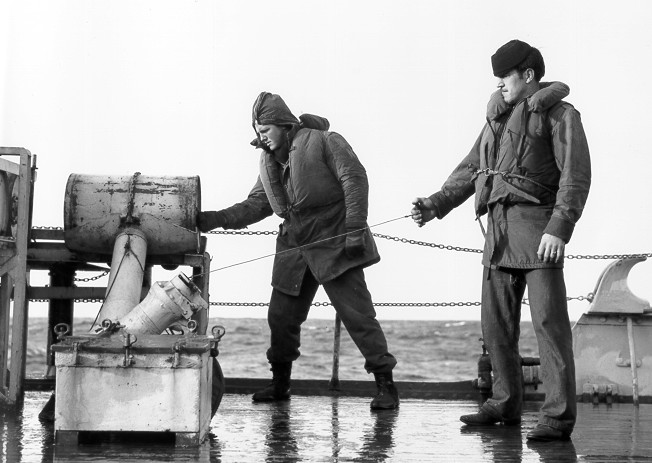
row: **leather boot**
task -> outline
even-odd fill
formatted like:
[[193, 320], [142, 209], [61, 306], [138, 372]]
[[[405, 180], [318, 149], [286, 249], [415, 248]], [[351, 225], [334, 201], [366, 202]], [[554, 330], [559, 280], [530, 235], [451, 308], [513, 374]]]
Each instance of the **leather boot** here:
[[564, 431], [545, 425], [537, 424], [537, 426], [533, 429], [527, 433], [527, 439], [532, 440], [546, 442], [558, 440], [570, 440], [570, 432]]
[[509, 419], [499, 418], [491, 415], [484, 410], [480, 409], [477, 413], [464, 415], [460, 416], [460, 420], [464, 423], [469, 426], [484, 426], [496, 424], [502, 424], [506, 426], [510, 426], [519, 425], [521, 422], [521, 418], [519, 417]]
[[399, 408], [399, 401], [398, 392], [393, 381], [392, 371], [385, 373], [374, 373], [378, 393], [376, 396], [371, 402], [370, 406], [372, 410], [382, 410]]
[[273, 376], [271, 383], [263, 389], [253, 394], [252, 399], [255, 402], [277, 401], [288, 400], [290, 397], [290, 382], [292, 362], [285, 362], [281, 363], [271, 363], [271, 369]]

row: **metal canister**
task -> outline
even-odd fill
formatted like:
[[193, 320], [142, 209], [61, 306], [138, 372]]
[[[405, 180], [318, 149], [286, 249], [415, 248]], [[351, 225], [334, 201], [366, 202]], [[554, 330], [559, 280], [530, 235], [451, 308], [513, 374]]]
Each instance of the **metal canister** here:
[[197, 249], [196, 215], [201, 209], [200, 181], [198, 176], [186, 177], [176, 176], [156, 177], [137, 174], [129, 176], [71, 174], [67, 182], [64, 205], [64, 233], [66, 246], [73, 251], [111, 254], [116, 236], [127, 227], [139, 228], [146, 236], [148, 244], [147, 254], [161, 254], [193, 252]]

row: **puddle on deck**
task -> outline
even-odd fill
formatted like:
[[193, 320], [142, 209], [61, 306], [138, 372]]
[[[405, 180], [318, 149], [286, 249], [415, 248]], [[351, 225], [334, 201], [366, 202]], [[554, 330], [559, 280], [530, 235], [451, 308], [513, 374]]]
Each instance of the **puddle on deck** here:
[[650, 461], [652, 457], [652, 405], [642, 405], [637, 409], [630, 404], [598, 405], [578, 403], [579, 417], [572, 441], [534, 444], [526, 441], [525, 434], [536, 424], [538, 403], [526, 403], [524, 421], [520, 427], [491, 426], [479, 428], [467, 428], [458, 421], [459, 415], [477, 410], [477, 403], [466, 401], [404, 399], [398, 411], [370, 412], [368, 398], [294, 396], [291, 401], [278, 404], [253, 404], [249, 395], [226, 394], [211, 424], [211, 435], [200, 447], [180, 448], [169, 442], [149, 442], [141, 438], [105, 440], [73, 446], [55, 446], [52, 426], [43, 425], [36, 417], [51, 393], [31, 391], [26, 393], [24, 405], [20, 412], [0, 407], [0, 460], [8, 463], [33, 462], [148, 462], [155, 461], [216, 462], [295, 462], [304, 461], [327, 462], [450, 462], [454, 461], [489, 462]]

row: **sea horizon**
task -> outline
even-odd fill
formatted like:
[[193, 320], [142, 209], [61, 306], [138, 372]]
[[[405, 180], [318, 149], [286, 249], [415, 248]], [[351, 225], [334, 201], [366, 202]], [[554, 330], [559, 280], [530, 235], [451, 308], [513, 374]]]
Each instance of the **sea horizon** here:
[[[470, 380], [477, 377], [477, 360], [482, 353], [481, 328], [479, 320], [380, 320], [390, 351], [399, 361], [394, 373], [396, 381], [453, 381]], [[224, 326], [226, 333], [220, 342], [218, 360], [226, 377], [265, 378], [270, 375], [266, 355], [270, 334], [266, 318], [232, 318], [210, 317], [207, 329], [217, 324]], [[309, 318], [302, 326], [301, 356], [293, 364], [293, 379], [329, 379], [332, 373], [334, 336], [334, 319]], [[47, 317], [35, 317], [30, 319], [27, 348], [27, 374], [38, 374], [45, 371], [47, 330]], [[339, 378], [345, 380], [371, 380], [364, 368], [364, 359], [343, 326], [340, 339]], [[525, 320], [521, 325], [521, 336], [520, 349], [522, 357], [538, 357], [538, 348], [531, 322]], [[94, 318], [83, 318], [74, 318], [73, 334], [89, 332]]]

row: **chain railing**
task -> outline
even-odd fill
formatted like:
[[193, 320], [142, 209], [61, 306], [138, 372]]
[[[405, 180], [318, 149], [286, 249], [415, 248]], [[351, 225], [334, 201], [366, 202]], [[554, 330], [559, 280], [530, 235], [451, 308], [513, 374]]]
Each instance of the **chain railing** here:
[[[386, 302], [374, 303], [374, 307], [427, 307], [431, 308], [452, 307], [475, 307], [480, 306], [481, 302], [469, 301], [461, 302]], [[482, 253], [482, 250], [470, 248], [433, 243], [403, 238], [377, 233], [372, 233], [375, 237], [405, 244], [436, 248], [442, 250], [457, 252]], [[333, 388], [339, 383], [339, 339], [341, 327], [341, 320], [336, 313], [335, 320], [332, 375], [330, 383]], [[619, 259], [641, 257], [652, 257], [652, 253], [644, 254], [621, 254], [599, 255], [572, 255], [564, 256], [568, 259]], [[268, 307], [270, 302], [239, 302], [218, 301], [208, 303], [212, 306], [233, 307]], [[278, 231], [221, 230], [209, 231], [210, 234], [233, 235], [277, 235]], [[75, 278], [75, 281], [89, 282], [97, 280], [107, 275], [110, 271], [103, 271], [100, 275], [86, 278]], [[591, 302], [594, 297], [592, 292], [585, 296], [567, 297], [568, 301], [574, 300]], [[100, 299], [75, 299], [75, 302], [88, 303], [104, 302]], [[313, 302], [311, 306], [320, 307], [332, 306], [331, 302]], [[29, 299], [30, 301], [47, 302], [48, 300]], [[528, 298], [524, 298], [522, 302], [529, 305]]]
[[[479, 306], [480, 302], [379, 302], [381, 303], [375, 302], [372, 304], [376, 307], [448, 307]], [[269, 302], [218, 302], [210, 302], [210, 305], [228, 307], [260, 307], [269, 306]], [[312, 307], [323, 307], [332, 306], [332, 302], [313, 302]]]
[[[464, 247], [448, 245], [398, 237], [374, 232], [373, 236], [379, 238], [406, 244], [435, 248], [449, 251], [473, 253], [483, 253], [482, 249]], [[648, 258], [652, 257], [652, 252], [650, 253], [624, 254], [599, 254], [565, 255], [564, 258], [570, 260], [574, 259], [579, 260], [585, 259], [600, 260], [617, 260], [629, 258], [635, 258], [644, 257]], [[277, 235], [278, 231], [261, 231], [239, 230], [214, 230], [206, 233], [210, 234], [233, 235]]]
[[[404, 244], [421, 246], [456, 252], [477, 253], [483, 253], [481, 249], [470, 248], [415, 240], [377, 233], [371, 233], [375, 237]], [[480, 306], [481, 302], [475, 301], [449, 302], [387, 302], [373, 303], [377, 307], [427, 307], [431, 308], [450, 307], [469, 307]], [[600, 254], [566, 255], [565, 259], [586, 260], [617, 260], [631, 258], [647, 258], [652, 257], [652, 253], [640, 253], [636, 254]], [[279, 231], [264, 230], [260, 231], [244, 230], [212, 230], [206, 234], [256, 236], [277, 235]], [[268, 307], [270, 302], [242, 302], [218, 301], [209, 303], [213, 306], [232, 307]], [[84, 278], [74, 278], [78, 282], [88, 282], [97, 280], [109, 274], [108, 270], [96, 276]], [[576, 300], [592, 302], [594, 296], [592, 292], [584, 296], [567, 297], [568, 301]], [[74, 299], [78, 303], [101, 303], [102, 299]], [[322, 307], [331, 306], [331, 302], [313, 302], [312, 307]], [[32, 227], [38, 229], [61, 230], [61, 227]], [[29, 299], [33, 302], [47, 302], [47, 299]], [[528, 300], [524, 298], [523, 303], [528, 304]]]
[[110, 270], [105, 270], [107, 271], [104, 271], [100, 274], [92, 277], [80, 278], [75, 277], [73, 281], [82, 282], [87, 282], [99, 280], [110, 273]]
[[[476, 301], [465, 301], [463, 302], [373, 302], [374, 307], [469, 307], [480, 306], [482, 302]], [[269, 306], [269, 302], [231, 302], [215, 301], [209, 303], [209, 305], [227, 307], [264, 307]], [[567, 297], [567, 301], [577, 300], [582, 301], [592, 302], [595, 295], [591, 292], [584, 296]], [[312, 307], [323, 307], [332, 306], [332, 302], [313, 302]], [[527, 298], [522, 300], [523, 304], [529, 305], [529, 301]]]

